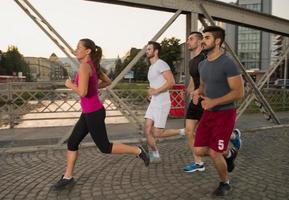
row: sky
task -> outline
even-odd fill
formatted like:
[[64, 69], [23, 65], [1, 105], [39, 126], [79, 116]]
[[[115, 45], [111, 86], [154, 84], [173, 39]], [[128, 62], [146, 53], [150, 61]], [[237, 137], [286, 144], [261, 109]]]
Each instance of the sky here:
[[[67, 0], [30, 0], [29, 2], [36, 8], [55, 29], [74, 49], [80, 38], [90, 38], [98, 45], [102, 47], [105, 58], [115, 58], [118, 56], [122, 57], [132, 47], [142, 48], [161, 28], [171, 17], [173, 13], [162, 12], [116, 5], [78, 0], [69, 0], [69, 5]], [[9, 45], [17, 46], [20, 52], [25, 56], [48, 57], [53, 53], [60, 57], [65, 56], [62, 52], [48, 37], [24, 12], [13, 0], [1, 0], [0, 13], [1, 24], [0, 33], [0, 50], [6, 51]], [[185, 16], [181, 15], [163, 35], [158, 41], [160, 41], [164, 38], [175, 37], [181, 39], [181, 43], [185, 41]], [[273, 15], [287, 19], [289, 19], [289, 14], [288, 10], [289, 4], [289, 0], [272, 0], [273, 6]], [[222, 0], [225, 2], [232, 2], [232, 0]]]

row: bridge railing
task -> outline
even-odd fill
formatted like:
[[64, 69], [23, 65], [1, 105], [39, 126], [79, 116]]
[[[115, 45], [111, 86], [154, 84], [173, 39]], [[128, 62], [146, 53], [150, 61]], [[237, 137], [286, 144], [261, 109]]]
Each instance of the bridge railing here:
[[[5, 125], [9, 125], [12, 129], [15, 125], [27, 120], [48, 120], [59, 119], [59, 116], [63, 119], [71, 119], [79, 117], [75, 113], [80, 113], [81, 111], [79, 101], [79, 97], [69, 89], [65, 89], [63, 82], [9, 82], [11, 83], [0, 84], [0, 124]], [[124, 116], [128, 118], [132, 115], [143, 117], [146, 109], [149, 103], [149, 100], [146, 89], [113, 89], [113, 93], [117, 95], [117, 99], [107, 91], [105, 89], [99, 91], [105, 107], [106, 108], [108, 117], [122, 117]], [[176, 102], [177, 101], [183, 101], [184, 97], [184, 91], [180, 90], [171, 90], [175, 94], [172, 100], [177, 103], [171, 108], [178, 109], [184, 109], [184, 106], [182, 102]], [[65, 113], [65, 115], [59, 115], [59, 114]], [[123, 105], [127, 105], [124, 108]]]
[[[67, 119], [71, 119], [79, 117], [76, 113], [81, 112], [78, 96], [70, 90], [64, 88], [63, 82], [9, 82], [11, 83], [0, 84], [0, 125], [9, 124], [10, 128], [11, 128], [25, 120], [40, 120]], [[126, 117], [130, 121], [136, 123], [140, 126], [140, 122], [131, 120], [130, 117], [143, 117], [149, 102], [146, 89], [113, 89], [114, 96], [104, 89], [99, 92], [107, 112], [107, 117]], [[262, 92], [275, 111], [285, 110], [289, 110], [289, 90], [279, 89], [271, 89], [267, 88], [262, 90]], [[174, 103], [171, 109], [184, 109], [184, 101], [185, 95], [183, 90], [171, 90], [171, 99]], [[258, 112], [259, 108], [253, 103], [248, 108], [245, 112]], [[32, 116], [37, 113], [37, 117], [23, 117], [26, 116]], [[64, 113], [64, 115], [58, 115]]]

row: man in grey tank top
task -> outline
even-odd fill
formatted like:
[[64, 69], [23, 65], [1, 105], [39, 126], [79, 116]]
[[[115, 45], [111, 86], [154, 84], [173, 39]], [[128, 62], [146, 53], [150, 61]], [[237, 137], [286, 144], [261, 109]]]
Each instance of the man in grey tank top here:
[[196, 131], [194, 147], [195, 153], [198, 156], [210, 156], [218, 173], [220, 180], [219, 186], [217, 188], [212, 194], [216, 196], [225, 196], [231, 189], [231, 185], [229, 182], [229, 176], [228, 172], [232, 171], [234, 167], [234, 161], [238, 153], [237, 149], [233, 148], [227, 150], [231, 134], [235, 124], [236, 114], [236, 110], [234, 106], [234, 101], [243, 97], [244, 93], [244, 87], [241, 74], [235, 63], [222, 51], [221, 46], [225, 37], [225, 32], [222, 28], [215, 26], [209, 26], [203, 30], [203, 42], [204, 50], [207, 51], [207, 58], [199, 64], [200, 80], [200, 85], [198, 89], [193, 92], [193, 101], [196, 105], [201, 97], [203, 99], [201, 103], [204, 110], [203, 114]]

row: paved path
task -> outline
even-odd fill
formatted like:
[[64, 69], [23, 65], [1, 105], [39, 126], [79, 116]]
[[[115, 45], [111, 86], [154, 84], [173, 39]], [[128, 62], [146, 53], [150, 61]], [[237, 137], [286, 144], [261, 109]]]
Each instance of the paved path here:
[[[75, 176], [77, 182], [72, 188], [58, 192], [50, 190], [51, 185], [57, 181], [63, 172], [65, 164], [65, 149], [54, 149], [21, 153], [0, 153], [0, 199], [6, 200], [15, 199], [40, 199], [59, 199], [63, 200], [68, 199], [74, 200], [79, 199], [87, 200], [91, 199], [136, 200], [204, 200], [211, 199], [210, 194], [218, 185], [217, 175], [210, 160], [206, 158], [206, 172], [187, 174], [182, 171], [183, 165], [191, 160], [191, 154], [184, 138], [175, 140], [167, 140], [160, 143], [160, 150], [163, 162], [159, 164], [151, 164], [147, 169], [141, 160], [129, 155], [103, 155], [95, 147], [81, 148], [80, 157], [76, 165]], [[234, 190], [224, 199], [233, 200], [288, 200], [289, 194], [289, 131], [285, 129], [274, 129], [251, 133], [243, 133], [243, 141], [244, 145], [236, 161], [237, 167], [231, 175], [231, 181]]]

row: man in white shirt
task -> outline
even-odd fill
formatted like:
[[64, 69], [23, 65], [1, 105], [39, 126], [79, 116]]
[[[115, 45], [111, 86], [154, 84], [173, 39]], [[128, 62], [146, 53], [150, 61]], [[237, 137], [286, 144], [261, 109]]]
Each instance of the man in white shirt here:
[[144, 131], [147, 138], [147, 142], [149, 147], [151, 151], [150, 156], [152, 162], [156, 161], [160, 161], [160, 157], [155, 138], [168, 137], [178, 135], [184, 135], [184, 129], [173, 129], [165, 130], [166, 123], [168, 115], [170, 110], [171, 104], [169, 90], [175, 83], [173, 75], [167, 63], [159, 58], [161, 47], [159, 43], [153, 41], [149, 41], [146, 50], [146, 55], [149, 60], [151, 65], [148, 72], [148, 78], [150, 86], [148, 93], [151, 97], [151, 100], [146, 112], [145, 117], [145, 122]]

